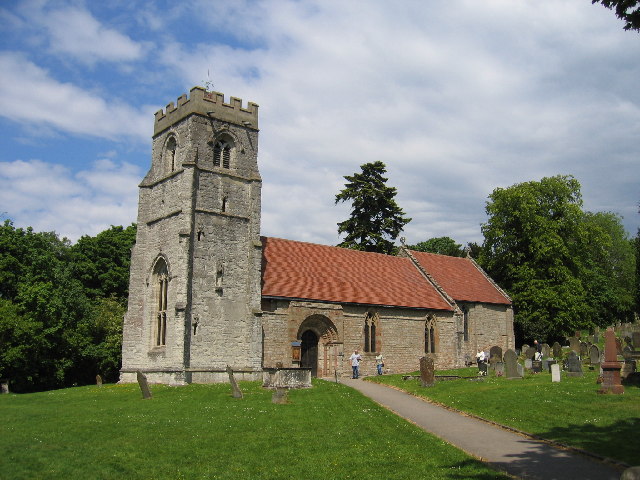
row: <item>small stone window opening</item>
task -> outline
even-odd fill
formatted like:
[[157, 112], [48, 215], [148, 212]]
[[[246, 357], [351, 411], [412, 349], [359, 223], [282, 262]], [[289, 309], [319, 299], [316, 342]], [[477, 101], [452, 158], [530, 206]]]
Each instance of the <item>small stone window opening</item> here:
[[223, 286], [224, 268], [221, 266], [217, 268], [216, 273], [215, 290], [218, 292], [222, 292]]
[[168, 283], [168, 276], [166, 272], [166, 266], [164, 266], [163, 271], [159, 272], [158, 278], [157, 289], [158, 299], [156, 321], [156, 338], [155, 342], [156, 346], [166, 346], [167, 316], [167, 305]]
[[435, 342], [435, 323], [433, 319], [428, 319], [425, 323], [424, 339], [425, 349], [424, 348], [425, 353], [436, 353]]
[[228, 201], [228, 197], [226, 196], [225, 195], [222, 199], [222, 205], [221, 210], [222, 212], [226, 212], [227, 210]]
[[220, 140], [215, 143], [213, 150], [213, 164], [217, 167], [230, 168], [231, 152], [232, 147], [230, 143], [224, 140]]
[[170, 172], [174, 172], [176, 168], [176, 157], [175, 159], [176, 153], [177, 144], [175, 138], [176, 137], [171, 136], [168, 140], [166, 144], [166, 148], [167, 164]]
[[197, 240], [200, 241], [204, 239], [204, 233], [203, 228], [199, 228], [198, 232], [197, 233]]
[[193, 336], [196, 336], [199, 323], [199, 318], [196, 314], [196, 316], [194, 316], [193, 327]]
[[468, 341], [469, 339], [469, 311], [467, 306], [463, 310], [463, 337], [464, 341]]
[[363, 348], [364, 352], [376, 352], [377, 345], [376, 344], [376, 333], [377, 315], [370, 312], [365, 315], [364, 330], [364, 344]]

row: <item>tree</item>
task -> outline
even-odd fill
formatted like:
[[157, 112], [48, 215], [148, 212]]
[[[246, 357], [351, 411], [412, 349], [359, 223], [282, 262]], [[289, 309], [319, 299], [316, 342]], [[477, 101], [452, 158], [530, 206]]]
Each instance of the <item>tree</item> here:
[[411, 249], [416, 251], [433, 253], [457, 257], [463, 256], [464, 252], [461, 245], [456, 243], [452, 238], [446, 236], [444, 237], [438, 237], [432, 238], [409, 247]]
[[592, 0], [592, 4], [599, 3], [611, 10], [615, 9], [616, 16], [625, 22], [624, 30], [633, 30], [640, 31], [640, 1], [636, 0]]
[[405, 213], [397, 204], [394, 198], [396, 194], [396, 188], [386, 186], [387, 178], [383, 176], [386, 172], [386, 166], [382, 161], [360, 165], [362, 172], [343, 177], [348, 181], [345, 187], [335, 198], [335, 203], [349, 201], [353, 202], [350, 218], [338, 224], [338, 234], [346, 233], [346, 238], [337, 246], [359, 250], [390, 254], [394, 253], [394, 241], [411, 218], [404, 217]]
[[570, 176], [556, 176], [519, 184], [505, 189], [497, 188], [490, 196], [485, 209], [490, 219], [481, 226], [485, 238], [479, 262], [510, 295], [514, 301], [516, 332], [528, 339], [539, 337], [549, 340], [571, 334], [576, 330], [609, 325], [613, 319], [619, 319], [629, 313], [629, 272], [632, 259], [626, 246], [628, 240], [618, 217], [612, 214], [592, 214], [583, 212], [579, 181]]

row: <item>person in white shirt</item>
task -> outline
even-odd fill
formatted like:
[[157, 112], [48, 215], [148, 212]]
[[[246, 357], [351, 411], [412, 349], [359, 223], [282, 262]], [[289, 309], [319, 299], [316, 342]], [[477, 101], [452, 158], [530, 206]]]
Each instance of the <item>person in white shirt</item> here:
[[358, 352], [358, 350], [355, 350], [353, 354], [351, 355], [349, 359], [350, 359], [353, 372], [352, 378], [357, 379], [359, 378], [359, 364], [361, 359], [361, 355]]

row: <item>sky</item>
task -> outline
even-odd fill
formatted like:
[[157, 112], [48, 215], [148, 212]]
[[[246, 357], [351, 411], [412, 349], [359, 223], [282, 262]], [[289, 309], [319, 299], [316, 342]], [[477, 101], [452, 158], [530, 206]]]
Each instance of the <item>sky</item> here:
[[581, 183], [585, 211], [618, 213], [630, 235], [635, 235], [640, 225], [640, 34], [623, 30], [624, 24], [609, 10], [588, 0], [427, 0], [389, 2], [385, 0], [308, 0], [68, 1], [25, 0], [0, 3], [0, 219], [39, 231], [54, 231], [70, 240], [136, 221], [138, 186], [150, 166], [154, 113], [198, 85], [260, 105], [259, 166], [263, 181], [261, 234], [331, 245], [340, 243], [336, 224], [349, 217], [349, 204], [335, 204], [335, 195], [345, 186], [344, 176], [359, 172], [362, 164], [380, 160], [387, 165], [388, 185], [397, 188], [396, 202], [412, 220], [402, 234], [410, 244], [446, 235], [461, 243], [482, 242], [481, 224], [487, 221], [485, 205], [492, 190], [555, 175], [572, 175]]

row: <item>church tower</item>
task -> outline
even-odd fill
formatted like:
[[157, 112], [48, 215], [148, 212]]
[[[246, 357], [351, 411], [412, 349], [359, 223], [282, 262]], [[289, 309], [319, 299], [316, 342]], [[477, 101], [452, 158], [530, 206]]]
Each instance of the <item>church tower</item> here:
[[233, 97], [226, 104], [222, 94], [195, 87], [191, 91], [155, 114], [151, 168], [140, 185], [136, 243], [132, 251], [128, 310], [124, 320], [121, 382], [135, 382], [135, 372], [140, 369], [150, 381], [174, 384], [215, 382], [226, 380], [225, 368], [229, 364], [240, 378], [257, 379], [262, 367], [261, 301], [261, 243], [260, 239], [261, 181], [257, 163], [258, 141], [258, 105], [250, 103], [243, 109], [241, 100]]

